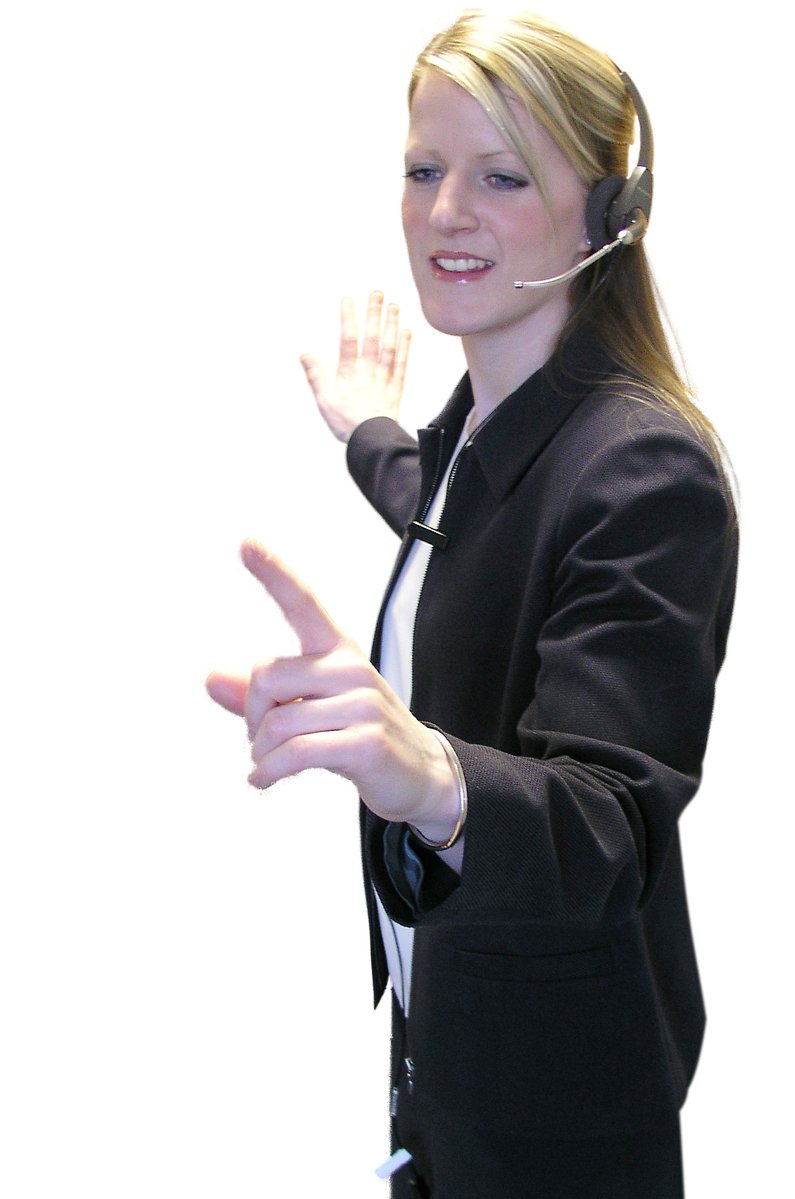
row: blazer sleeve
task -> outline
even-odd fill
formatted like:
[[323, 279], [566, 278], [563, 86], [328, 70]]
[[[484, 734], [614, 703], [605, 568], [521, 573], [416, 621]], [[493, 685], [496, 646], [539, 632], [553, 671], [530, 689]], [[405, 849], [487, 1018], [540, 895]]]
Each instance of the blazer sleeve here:
[[712, 457], [690, 434], [675, 428], [643, 430], [593, 452], [573, 480], [557, 521], [555, 561], [548, 612], [534, 648], [538, 664], [530, 698], [516, 726], [519, 754], [465, 741], [444, 729], [462, 764], [470, 798], [461, 883], [443, 906], [448, 911], [520, 910], [537, 920], [588, 922], [631, 919], [653, 891], [675, 839], [678, 818], [697, 788], [712, 710], [715, 679], [722, 660], [733, 598], [736, 544], [734, 509]]
[[606, 447], [592, 456], [575, 481], [558, 526], [558, 562], [550, 611], [537, 644], [540, 663], [533, 698], [518, 723], [520, 758], [451, 740], [465, 770], [470, 802], [464, 870], [466, 889], [474, 900], [485, 889], [489, 901], [518, 903], [550, 918], [626, 918], [634, 914], [653, 888], [669, 852], [679, 816], [698, 786], [713, 703], [714, 683], [723, 655], [734, 587], [734, 513], [724, 485], [707, 452], [686, 433], [658, 430]]
[[393, 531], [401, 537], [416, 513], [420, 495], [421, 478], [418, 443], [395, 421], [386, 417], [374, 417], [360, 424], [353, 432], [347, 446], [347, 462], [350, 473], [360, 490]]

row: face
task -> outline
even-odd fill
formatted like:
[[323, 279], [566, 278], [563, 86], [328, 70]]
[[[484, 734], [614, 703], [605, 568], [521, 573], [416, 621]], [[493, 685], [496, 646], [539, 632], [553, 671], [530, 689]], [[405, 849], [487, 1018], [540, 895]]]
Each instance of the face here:
[[412, 102], [406, 158], [406, 178], [402, 214], [411, 267], [426, 319], [437, 330], [471, 339], [555, 339], [569, 312], [568, 284], [539, 289], [516, 289], [514, 280], [537, 280], [556, 276], [578, 263], [588, 252], [584, 219], [586, 190], [568, 159], [540, 124], [514, 100], [516, 117], [535, 153], [550, 203], [547, 208], [525, 165], [474, 98], [442, 74], [428, 69], [419, 81]]

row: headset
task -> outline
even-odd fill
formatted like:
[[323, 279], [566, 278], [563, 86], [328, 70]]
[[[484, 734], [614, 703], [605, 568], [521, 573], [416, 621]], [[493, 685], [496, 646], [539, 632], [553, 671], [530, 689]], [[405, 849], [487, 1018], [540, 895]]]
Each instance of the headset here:
[[637, 164], [629, 176], [611, 175], [599, 180], [590, 193], [586, 202], [585, 221], [588, 240], [593, 250], [583, 261], [570, 270], [552, 278], [538, 281], [515, 281], [515, 288], [542, 287], [567, 281], [607, 254], [620, 247], [639, 242], [645, 234], [650, 216], [653, 191], [653, 137], [651, 125], [643, 99], [630, 77], [621, 70], [620, 76], [633, 103], [639, 126], [639, 147]]

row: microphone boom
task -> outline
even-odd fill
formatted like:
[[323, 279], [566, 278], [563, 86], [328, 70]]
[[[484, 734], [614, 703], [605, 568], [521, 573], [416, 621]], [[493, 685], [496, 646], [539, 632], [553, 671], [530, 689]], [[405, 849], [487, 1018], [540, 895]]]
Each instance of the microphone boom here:
[[641, 214], [625, 228], [620, 231], [615, 239], [597, 251], [569, 270], [555, 277], [537, 281], [515, 281], [513, 285], [518, 289], [527, 287], [534, 288], [544, 287], [563, 283], [573, 278], [603, 257], [617, 248], [626, 245], [630, 245], [639, 240], [645, 232], [646, 226], [646, 218], [639, 210], [635, 210]]

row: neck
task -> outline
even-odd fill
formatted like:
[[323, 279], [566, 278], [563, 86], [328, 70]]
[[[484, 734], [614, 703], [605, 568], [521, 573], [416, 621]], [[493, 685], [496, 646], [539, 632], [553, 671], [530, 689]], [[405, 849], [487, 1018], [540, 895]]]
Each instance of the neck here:
[[547, 362], [554, 350], [568, 314], [568, 307], [559, 320], [542, 330], [526, 331], [518, 337], [516, 328], [492, 331], [487, 335], [472, 335], [461, 337], [472, 389], [477, 423], [482, 422], [501, 402]]

